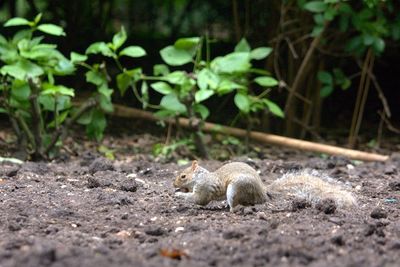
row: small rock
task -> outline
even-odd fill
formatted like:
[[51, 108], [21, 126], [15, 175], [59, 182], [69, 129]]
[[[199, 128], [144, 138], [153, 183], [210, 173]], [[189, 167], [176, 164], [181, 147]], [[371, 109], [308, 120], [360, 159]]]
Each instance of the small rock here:
[[224, 235], [222, 235], [224, 239], [239, 239], [243, 237], [244, 235], [243, 233], [233, 230], [229, 231], [227, 231], [222, 234]]
[[381, 208], [376, 208], [371, 212], [370, 216], [375, 219], [378, 219], [387, 218], [388, 215], [386, 211]]
[[175, 232], [180, 232], [185, 230], [185, 228], [183, 227], [177, 227], [175, 230]]
[[165, 234], [165, 232], [162, 228], [157, 226], [158, 227], [150, 227], [147, 229], [145, 231], [146, 234], [152, 236], [161, 236]]
[[257, 212], [257, 214], [256, 214], [259, 219], [262, 220], [268, 221], [268, 217], [266, 213], [264, 212]]

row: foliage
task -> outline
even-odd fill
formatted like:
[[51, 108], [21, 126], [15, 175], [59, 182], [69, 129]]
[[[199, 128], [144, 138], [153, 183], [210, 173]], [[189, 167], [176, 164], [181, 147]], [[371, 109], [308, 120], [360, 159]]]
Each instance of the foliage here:
[[65, 124], [72, 111], [71, 99], [74, 95], [74, 89], [56, 83], [56, 77], [74, 74], [75, 67], [72, 61], [59, 52], [56, 45], [43, 42], [44, 36], [35, 34], [39, 32], [55, 36], [64, 36], [65, 34], [62, 28], [53, 24], [41, 24], [41, 13], [32, 21], [17, 17], [9, 20], [3, 25], [6, 27], [23, 26], [23, 28], [15, 33], [13, 37], [8, 40], [0, 34], [0, 60], [4, 65], [0, 68], [1, 82], [0, 92], [1, 96], [1, 112], [7, 113], [11, 118], [14, 127], [21, 142], [26, 142], [26, 149], [36, 157], [43, 157], [48, 155], [57, 143], [60, 133], [61, 125]]
[[[98, 107], [80, 118], [78, 122], [86, 126], [86, 131], [89, 137], [95, 138], [97, 140], [102, 140], [104, 130], [106, 127], [106, 122], [105, 113], [109, 113], [113, 111], [111, 96], [114, 90], [111, 85], [115, 82], [122, 96], [126, 91], [138, 77], [141, 73], [141, 68], [137, 68], [128, 70], [121, 65], [120, 58], [123, 57], [138, 58], [146, 55], [145, 50], [138, 46], [129, 46], [122, 48], [127, 39], [127, 35], [123, 26], [121, 30], [113, 36], [112, 41], [108, 43], [102, 42], [96, 42], [90, 45], [86, 50], [85, 55], [73, 53], [74, 60], [86, 69], [85, 77], [87, 82], [95, 86], [96, 90], [96, 98], [99, 104]], [[89, 55], [97, 55], [105, 59], [112, 59], [115, 63], [120, 73], [112, 77], [109, 74], [106, 60], [99, 63], [88, 64], [86, 61]]]
[[[5, 23], [4, 27], [19, 26], [29, 27], [19, 31], [9, 40], [0, 35], [0, 58], [4, 65], [0, 68], [1, 80], [1, 85], [0, 89], [2, 93], [0, 111], [8, 114], [21, 144], [26, 147], [27, 152], [35, 159], [47, 158], [53, 156], [55, 147], [59, 146], [69, 127], [76, 121], [85, 125], [88, 136], [100, 140], [106, 125], [105, 113], [114, 111], [111, 99], [113, 90], [109, 85], [109, 77], [105, 62], [90, 64], [86, 62], [89, 54], [97, 54], [113, 59], [121, 70], [121, 74], [116, 79], [122, 94], [124, 90], [124, 75], [129, 77], [141, 69], [131, 70], [124, 69], [119, 61], [120, 57], [140, 57], [146, 54], [142, 48], [137, 46], [129, 46], [121, 49], [127, 38], [124, 28], [114, 36], [111, 43], [97, 42], [89, 46], [85, 55], [74, 52], [70, 52], [70, 60], [58, 51], [56, 45], [43, 42], [44, 36], [35, 36], [36, 31], [56, 36], [64, 36], [65, 34], [62, 28], [53, 24], [40, 24], [41, 13], [32, 22], [22, 18], [12, 18]], [[85, 76], [87, 82], [95, 86], [96, 92], [76, 109], [72, 104], [72, 99], [75, 95], [74, 89], [56, 83], [56, 76], [65, 76], [74, 74], [76, 66], [84, 66], [87, 70]]]
[[[226, 55], [209, 60], [210, 46], [208, 38], [191, 37], [178, 39], [174, 44], [161, 49], [160, 53], [161, 57], [166, 64], [158, 64], [154, 66], [153, 76], [143, 76], [142, 91], [144, 98], [148, 99], [147, 82], [157, 80], [149, 85], [152, 89], [162, 95], [159, 105], [159, 111], [155, 113], [162, 118], [170, 118], [180, 116], [188, 117], [197, 135], [200, 135], [202, 122], [211, 114], [204, 102], [209, 99], [216, 96], [226, 96], [234, 93], [234, 102], [240, 113], [247, 115], [265, 109], [278, 116], [283, 118], [283, 112], [277, 104], [267, 98], [268, 88], [277, 86], [278, 82], [273, 78], [266, 71], [252, 67], [251, 61], [264, 59], [271, 53], [272, 49], [268, 47], [260, 47], [252, 50], [246, 40], [242, 39], [236, 46], [233, 52]], [[252, 84], [260, 86], [263, 91], [256, 96], [250, 88]], [[192, 66], [193, 72], [187, 72], [189, 62]], [[174, 67], [182, 69], [174, 70], [169, 69]], [[203, 56], [203, 50], [205, 50], [205, 60]], [[197, 144], [200, 151], [202, 145]]]

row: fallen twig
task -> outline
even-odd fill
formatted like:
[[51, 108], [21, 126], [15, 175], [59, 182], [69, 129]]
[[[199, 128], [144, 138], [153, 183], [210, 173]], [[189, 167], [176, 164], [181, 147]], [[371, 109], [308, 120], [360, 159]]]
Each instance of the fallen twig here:
[[[307, 141], [259, 132], [255, 131], [251, 131], [249, 137], [254, 140], [264, 143], [269, 144], [281, 145], [283, 146], [302, 150], [328, 154], [345, 156], [352, 159], [367, 161], [384, 161], [388, 159], [388, 156], [384, 155], [349, 149]], [[150, 112], [145, 111], [120, 105], [114, 105], [114, 111], [112, 114], [116, 116], [130, 118], [138, 118], [153, 121], [158, 121], [159, 119]], [[201, 130], [208, 132], [218, 132], [239, 137], [246, 137], [246, 130], [205, 122]], [[188, 119], [179, 117], [178, 124], [186, 128], [191, 128], [190, 123]], [[170, 120], [169, 123], [176, 123], [176, 120]]]

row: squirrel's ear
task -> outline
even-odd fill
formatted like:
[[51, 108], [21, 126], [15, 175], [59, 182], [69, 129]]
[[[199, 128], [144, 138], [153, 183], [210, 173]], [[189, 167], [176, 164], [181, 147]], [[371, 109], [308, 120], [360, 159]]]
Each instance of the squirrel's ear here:
[[194, 171], [196, 170], [198, 166], [198, 163], [195, 159], [193, 162], [192, 160], [191, 170]]

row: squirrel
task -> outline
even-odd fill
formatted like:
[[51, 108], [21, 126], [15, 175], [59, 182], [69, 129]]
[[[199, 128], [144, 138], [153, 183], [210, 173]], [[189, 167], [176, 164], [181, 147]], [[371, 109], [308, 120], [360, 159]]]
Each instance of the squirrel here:
[[356, 205], [356, 199], [351, 192], [346, 191], [340, 186], [334, 183], [327, 178], [325, 179], [317, 174], [309, 171], [305, 171], [290, 173], [284, 175], [267, 186], [264, 185], [256, 170], [246, 163], [240, 162], [227, 163], [215, 171], [211, 172], [200, 166], [196, 160], [192, 162], [191, 166], [182, 171], [175, 179], [173, 186], [179, 190], [175, 195], [188, 201], [203, 206], [214, 200], [226, 200], [232, 213], [237, 205], [245, 206], [264, 203], [272, 196], [289, 196], [303, 198], [314, 204], [328, 198], [332, 199], [338, 207], [351, 207]]

